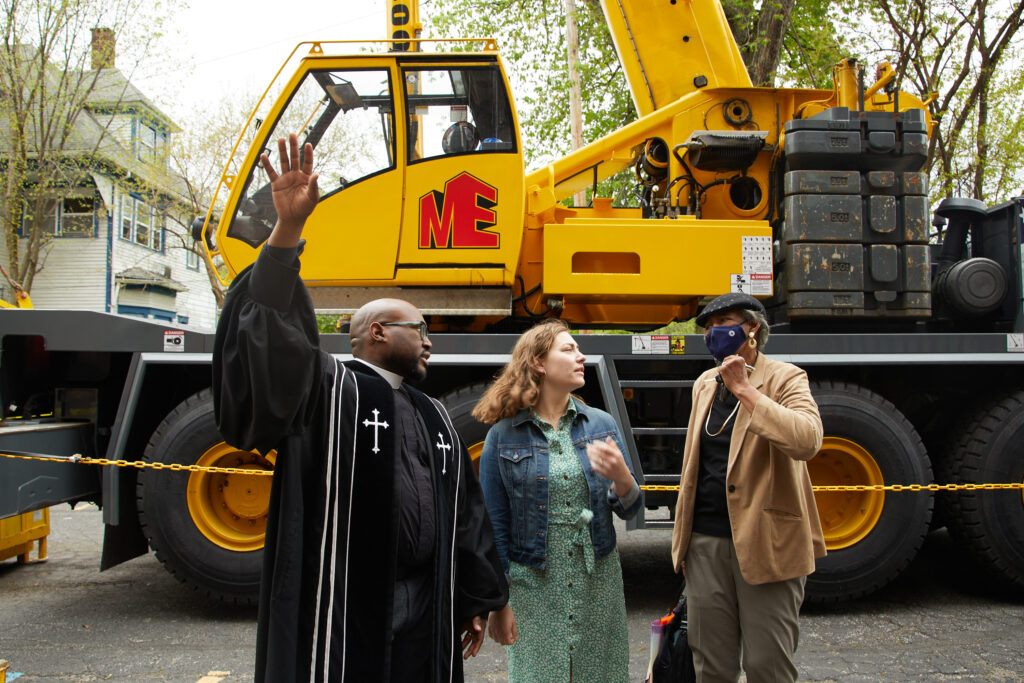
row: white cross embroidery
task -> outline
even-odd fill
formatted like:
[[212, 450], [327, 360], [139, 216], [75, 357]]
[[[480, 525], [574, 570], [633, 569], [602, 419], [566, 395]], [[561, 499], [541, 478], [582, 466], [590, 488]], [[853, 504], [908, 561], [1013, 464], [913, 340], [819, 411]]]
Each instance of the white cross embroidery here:
[[379, 432], [377, 428], [382, 427], [386, 430], [389, 426], [387, 422], [378, 422], [379, 412], [377, 409], [373, 409], [372, 412], [374, 416], [374, 422], [364, 418], [363, 425], [366, 427], [374, 427], [374, 446], [371, 451], [376, 454], [380, 451], [378, 444], [378, 436]]
[[452, 444], [444, 444], [444, 438], [441, 432], [438, 432], [439, 442], [435, 445], [442, 450], [442, 474], [446, 474], [446, 463], [448, 452], [452, 447]]

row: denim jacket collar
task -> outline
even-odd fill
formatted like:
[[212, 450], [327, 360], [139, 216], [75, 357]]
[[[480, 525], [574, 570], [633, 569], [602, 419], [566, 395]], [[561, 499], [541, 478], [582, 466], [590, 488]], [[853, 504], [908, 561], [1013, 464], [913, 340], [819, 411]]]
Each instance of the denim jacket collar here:
[[[589, 419], [589, 414], [590, 408], [580, 400], [574, 396], [570, 394], [570, 398], [577, 413], [577, 418], [581, 417], [585, 419]], [[532, 408], [526, 407], [519, 411], [516, 415], [512, 417], [512, 426], [517, 427], [522, 424], [531, 420], [530, 413]]]

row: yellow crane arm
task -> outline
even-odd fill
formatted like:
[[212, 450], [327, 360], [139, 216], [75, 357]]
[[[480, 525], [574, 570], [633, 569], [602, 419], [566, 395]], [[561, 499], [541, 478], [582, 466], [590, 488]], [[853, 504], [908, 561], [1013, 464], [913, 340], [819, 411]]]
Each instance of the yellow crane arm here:
[[685, 95], [704, 88], [752, 87], [750, 79], [720, 3], [715, 0], [678, 0], [672, 3], [654, 2], [647, 0], [602, 0], [601, 4], [638, 113], [642, 117], [677, 100]]

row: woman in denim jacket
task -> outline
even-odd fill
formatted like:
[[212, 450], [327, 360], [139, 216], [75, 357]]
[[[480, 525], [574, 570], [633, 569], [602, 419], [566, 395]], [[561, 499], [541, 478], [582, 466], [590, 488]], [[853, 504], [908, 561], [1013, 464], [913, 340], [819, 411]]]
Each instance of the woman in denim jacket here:
[[510, 361], [472, 412], [477, 419], [491, 425], [480, 460], [480, 477], [500, 559], [509, 578], [510, 599], [507, 607], [490, 615], [488, 630], [494, 640], [508, 646], [509, 680], [513, 682], [615, 682], [628, 680], [628, 640], [622, 578], [611, 513], [629, 519], [642, 507], [642, 494], [623, 452], [621, 439], [611, 415], [586, 405], [570, 393], [584, 385], [584, 356], [562, 320], [548, 320], [527, 331], [517, 342]]

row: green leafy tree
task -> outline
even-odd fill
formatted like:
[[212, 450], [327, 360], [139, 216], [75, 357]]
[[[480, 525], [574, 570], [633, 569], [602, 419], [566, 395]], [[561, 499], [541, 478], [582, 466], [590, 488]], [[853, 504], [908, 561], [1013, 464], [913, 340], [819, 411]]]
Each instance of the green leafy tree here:
[[845, 56], [843, 34], [837, 27], [842, 24], [844, 13], [837, 3], [830, 0], [808, 0], [798, 3], [793, 0], [765, 0], [759, 3], [752, 0], [723, 0], [722, 5], [752, 82], [756, 86], [772, 87], [780, 83], [796, 87], [831, 88], [831, 70], [833, 65]]
[[[569, 82], [566, 37], [566, 18], [563, 0], [505, 0], [488, 4], [488, 12], [481, 13], [476, 0], [447, 0], [430, 5], [426, 34], [431, 37], [495, 37], [508, 68], [513, 94], [516, 99], [528, 167], [539, 166], [570, 151], [569, 102]], [[580, 56], [579, 73], [583, 98], [583, 139], [585, 144], [636, 119], [636, 113], [599, 2], [592, 0], [576, 0]]]
[[[251, 103], [246, 103], [244, 97], [228, 95], [218, 101], [192, 112], [182, 132], [176, 136], [169, 153], [168, 172], [181, 180], [187, 204], [172, 218], [180, 227], [168, 241], [175, 240], [174, 247], [192, 252], [205, 262], [206, 270], [218, 308], [222, 306], [226, 291], [216, 274], [223, 264], [214, 263], [200, 242], [193, 240], [191, 230], [193, 218], [205, 216], [213, 203], [209, 233], [215, 232], [226, 197], [226, 189], [215, 197], [228, 156], [247, 120]], [[226, 172], [237, 173], [237, 168], [229, 168]], [[245, 152], [244, 145], [235, 159]]]
[[969, 196], [989, 202], [1001, 201], [1012, 187], [1019, 188], [1023, 169], [1020, 138], [1014, 134], [1022, 128], [1021, 87], [1024, 83], [1018, 65], [1021, 52], [1014, 44], [1024, 21], [1024, 1], [979, 0], [966, 4], [952, 0], [873, 0], [857, 5], [860, 14], [849, 28], [867, 58], [890, 59], [899, 75], [896, 87], [921, 94], [936, 93], [928, 106], [935, 123], [930, 142], [928, 167], [934, 196]]

